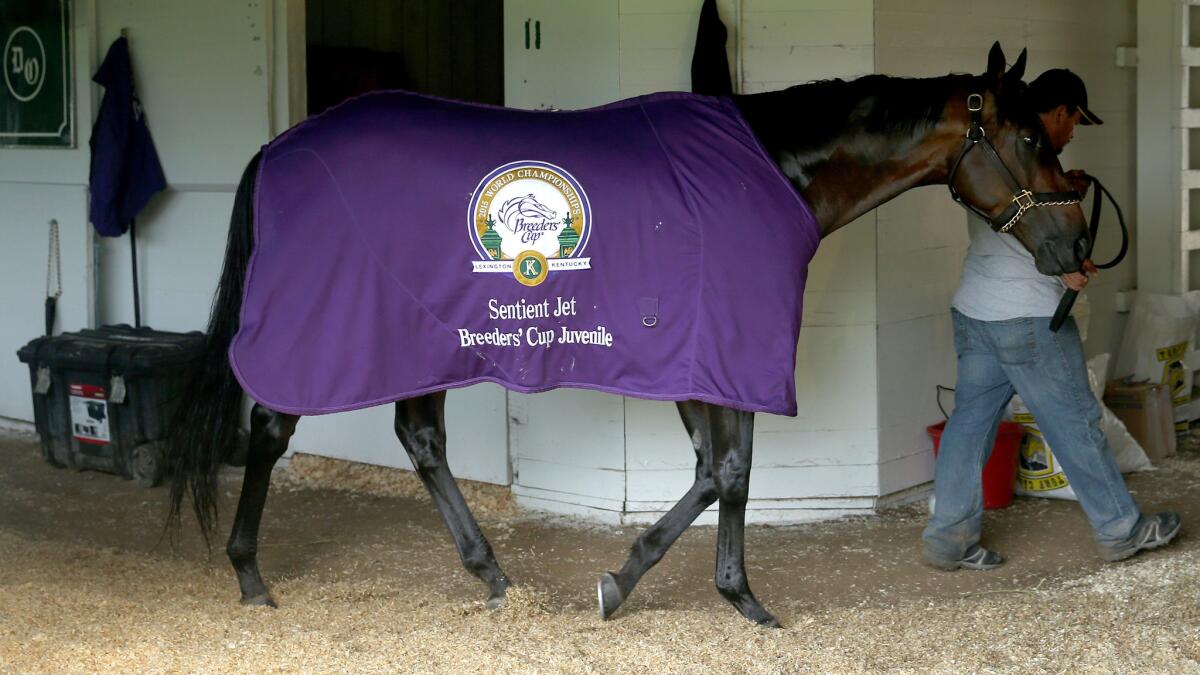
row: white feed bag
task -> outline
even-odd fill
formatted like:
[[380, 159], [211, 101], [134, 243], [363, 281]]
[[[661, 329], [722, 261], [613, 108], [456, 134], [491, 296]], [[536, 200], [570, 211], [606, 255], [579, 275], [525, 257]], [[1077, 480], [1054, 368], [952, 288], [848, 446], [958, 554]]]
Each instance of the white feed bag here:
[[[1045, 439], [1035, 418], [1018, 396], [1014, 396], [1009, 405], [1009, 412], [1013, 420], [1023, 426], [1027, 432], [1020, 449], [1017, 480], [1015, 492], [1020, 495], [1077, 500], [1066, 476]], [[1108, 368], [1109, 354], [1101, 354], [1087, 361], [1089, 383], [1093, 394], [1100, 403], [1102, 414], [1100, 426], [1105, 435], [1118, 467], [1122, 473], [1149, 470], [1152, 466], [1143, 449], [1127, 430], [1124, 424], [1103, 404], [1102, 396]]]

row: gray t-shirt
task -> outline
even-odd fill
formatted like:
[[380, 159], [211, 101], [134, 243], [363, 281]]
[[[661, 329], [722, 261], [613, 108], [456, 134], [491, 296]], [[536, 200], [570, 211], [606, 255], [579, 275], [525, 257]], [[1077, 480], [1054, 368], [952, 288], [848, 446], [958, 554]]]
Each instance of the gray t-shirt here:
[[1037, 271], [1033, 257], [1013, 235], [996, 233], [987, 222], [972, 214], [968, 214], [970, 245], [965, 259], [959, 286], [951, 305], [965, 316], [984, 321], [997, 321], [1028, 317], [1053, 317], [1066, 286], [1058, 276], [1046, 276]]

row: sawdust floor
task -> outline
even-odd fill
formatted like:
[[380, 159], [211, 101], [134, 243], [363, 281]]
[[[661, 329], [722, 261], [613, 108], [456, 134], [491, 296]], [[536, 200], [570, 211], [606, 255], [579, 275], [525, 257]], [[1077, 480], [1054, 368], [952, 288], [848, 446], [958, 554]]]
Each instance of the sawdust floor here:
[[[1007, 554], [1008, 563], [994, 572], [938, 572], [920, 563], [919, 535], [926, 516], [916, 505], [874, 517], [790, 527], [751, 527], [747, 537], [747, 565], [757, 596], [786, 624], [783, 630], [760, 629], [743, 620], [712, 589], [715, 528], [694, 526], [644, 580], [613, 621], [602, 622], [596, 617], [594, 583], [600, 571], [619, 568], [639, 528], [592, 526], [519, 512], [504, 491], [481, 485], [465, 487], [504, 569], [519, 585], [504, 608], [492, 613], [483, 608], [484, 588], [460, 567], [450, 540], [432, 506], [409, 474], [302, 459], [276, 481], [265, 516], [259, 562], [281, 608], [240, 608], [235, 578], [221, 551], [206, 557], [190, 522], [178, 551], [160, 541], [165, 489], [142, 490], [115, 476], [56, 469], [42, 462], [32, 438], [0, 438], [0, 671], [328, 671], [753, 672], [897, 670], [1018, 671], [1119, 670], [1200, 672], [1200, 537], [1188, 536], [1200, 524], [1200, 455], [1182, 455], [1158, 471], [1129, 478], [1144, 510], [1176, 509], [1184, 515], [1184, 533], [1173, 546], [1118, 565], [1102, 565], [1094, 553], [1086, 520], [1073, 502], [1026, 500], [985, 517], [985, 543]], [[241, 478], [232, 470], [224, 484], [225, 529]], [[366, 492], [328, 489], [327, 485], [352, 485]]]

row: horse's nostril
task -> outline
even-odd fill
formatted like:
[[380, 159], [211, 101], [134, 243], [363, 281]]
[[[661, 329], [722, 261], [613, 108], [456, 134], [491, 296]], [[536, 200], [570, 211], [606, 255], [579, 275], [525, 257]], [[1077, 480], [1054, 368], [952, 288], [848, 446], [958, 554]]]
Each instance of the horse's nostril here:
[[1088, 256], [1088, 247], [1089, 241], [1087, 235], [1083, 235], [1075, 242], [1075, 251], [1077, 259], [1081, 262]]

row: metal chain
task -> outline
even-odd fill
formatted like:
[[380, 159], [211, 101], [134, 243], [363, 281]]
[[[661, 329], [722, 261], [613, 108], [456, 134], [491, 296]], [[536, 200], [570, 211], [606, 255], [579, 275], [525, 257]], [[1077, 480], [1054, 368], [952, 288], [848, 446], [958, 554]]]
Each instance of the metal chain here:
[[[47, 262], [46, 285], [46, 297], [59, 298], [62, 293], [61, 257], [59, 235], [59, 226], [56, 219], [50, 219], [49, 224], [49, 245]], [[53, 275], [55, 291], [51, 294], [52, 280]]]
[[1034, 202], [1029, 205], [1025, 205], [1018, 201], [1018, 211], [1007, 223], [997, 231], [1001, 233], [1007, 233], [1020, 219], [1029, 209], [1036, 207], [1063, 206], [1076, 205], [1081, 203], [1081, 200], [1062, 200], [1064, 201], [1044, 202]]

